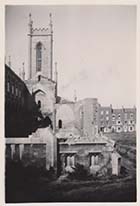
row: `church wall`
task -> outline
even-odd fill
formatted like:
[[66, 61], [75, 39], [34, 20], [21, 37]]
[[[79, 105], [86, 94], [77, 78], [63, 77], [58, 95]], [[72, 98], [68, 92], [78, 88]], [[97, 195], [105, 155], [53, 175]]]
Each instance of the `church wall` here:
[[36, 93], [35, 98], [36, 103], [38, 104], [39, 100], [41, 104], [40, 110], [42, 114], [49, 114], [53, 112], [54, 103], [54, 99], [52, 93], [48, 91], [47, 94], [40, 92]]
[[37, 108], [34, 99], [27, 89], [26, 84], [21, 80], [23, 79], [19, 78], [6, 64], [5, 69], [5, 136], [8, 137], [28, 136], [29, 132], [33, 131], [32, 130], [32, 127], [34, 123], [35, 119], [35, 113], [37, 112]]
[[40, 110], [44, 117], [49, 114], [52, 114], [54, 110], [54, 105], [56, 100], [55, 99], [55, 82], [52, 81], [42, 77], [40, 81], [39, 82], [37, 76], [36, 78], [26, 81], [27, 86], [29, 89], [31, 93], [33, 93], [34, 98], [37, 105], [38, 105], [39, 100], [41, 104]]
[[86, 135], [92, 138], [93, 138], [92, 136], [94, 135], [95, 131], [94, 132], [95, 128], [94, 128], [97, 124], [97, 119], [96, 112], [97, 114], [96, 109], [98, 105], [97, 100], [98, 99], [94, 99], [90, 98], [91, 99], [85, 99], [83, 103], [83, 128], [84, 132], [83, 130], [84, 135]]
[[58, 124], [59, 120], [62, 120], [63, 125], [63, 129], [67, 129], [71, 127], [76, 127], [74, 128], [78, 129], [80, 135], [83, 136], [88, 136], [92, 139], [95, 132], [95, 127], [97, 126], [98, 122], [98, 104], [97, 99], [89, 98], [91, 99], [86, 99], [73, 103], [57, 104], [56, 123], [57, 129], [59, 126]]
[[81, 102], [82, 101], [79, 101], [75, 103], [74, 111], [75, 117], [75, 127], [80, 131], [80, 135], [83, 136], [83, 106]]
[[58, 130], [59, 126], [59, 120], [63, 121], [62, 122], [62, 127], [63, 129], [70, 128], [71, 128], [75, 126], [75, 119], [74, 108], [74, 104], [72, 103], [68, 103], [64, 104], [57, 104], [56, 107], [56, 126]]
[[97, 126], [98, 122], [98, 104], [97, 99], [89, 98], [90, 99], [86, 99], [76, 102], [75, 105], [75, 124], [77, 128], [81, 131], [81, 135], [83, 136], [85, 135], [90, 137], [93, 136], [94, 132], [95, 132], [94, 130], [95, 128], [93, 127]]

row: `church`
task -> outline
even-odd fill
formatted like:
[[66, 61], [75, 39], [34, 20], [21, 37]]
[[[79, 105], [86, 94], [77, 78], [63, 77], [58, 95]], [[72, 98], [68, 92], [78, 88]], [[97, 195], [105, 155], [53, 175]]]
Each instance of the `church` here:
[[[64, 99], [58, 96], [58, 77], [57, 66], [55, 63], [55, 70], [53, 73], [53, 31], [52, 14], [49, 15], [50, 19], [48, 28], [34, 28], [32, 17], [30, 13], [29, 18], [29, 31], [28, 35], [29, 41], [29, 79], [22, 81], [26, 88], [32, 101], [27, 101], [26, 103], [31, 109], [36, 110], [33, 120], [29, 120], [28, 125], [33, 121], [35, 122], [35, 128], [25, 137], [20, 136], [16, 137], [6, 137], [6, 158], [14, 161], [21, 160], [25, 166], [32, 164], [36, 165], [38, 167], [44, 167], [48, 170], [53, 167], [57, 173], [61, 174], [69, 172], [73, 172], [77, 164], [82, 165], [93, 175], [98, 173], [102, 175], [109, 172], [116, 175], [120, 174], [121, 159], [120, 155], [116, 152], [115, 142], [99, 132], [98, 123], [99, 125], [99, 116], [98, 114], [100, 105], [97, 98], [87, 98], [77, 101], [77, 99], [70, 101]], [[33, 103], [37, 107], [32, 107]]]
[[45, 121], [46, 118], [49, 118], [51, 122], [54, 122], [54, 118], [53, 116], [54, 110], [54, 106], [56, 102], [57, 96], [57, 71], [55, 71], [55, 76], [53, 81], [53, 27], [52, 23], [51, 14], [50, 15], [50, 23], [48, 28], [34, 28], [33, 26], [33, 22], [31, 18], [31, 13], [29, 16], [29, 35], [28, 33], [29, 39], [29, 79], [24, 82], [27, 86], [36, 103], [37, 104], [41, 114], [40, 119], [42, 119]]

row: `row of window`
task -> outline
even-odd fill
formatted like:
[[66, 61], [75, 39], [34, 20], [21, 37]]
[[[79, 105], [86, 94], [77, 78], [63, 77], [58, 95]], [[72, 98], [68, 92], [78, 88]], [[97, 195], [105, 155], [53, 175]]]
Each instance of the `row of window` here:
[[101, 115], [105, 114], [108, 115], [109, 113], [108, 109], [107, 111], [102, 110], [101, 113]]
[[[117, 125], [126, 124], [135, 124], [135, 121], [133, 120], [125, 120], [124, 123], [122, 121], [118, 120], [116, 121], [112, 121], [113, 124], [119, 124]], [[107, 118], [106, 121], [101, 120], [101, 122], [100, 120], [101, 124], [108, 124], [109, 122]]]
[[129, 132], [135, 131], [135, 127], [133, 126], [122, 126], [124, 127], [120, 126], [113, 126], [111, 127], [101, 127], [100, 130], [104, 132], [108, 132], [113, 131], [120, 132], [124, 131], [123, 132], [131, 131]]
[[9, 80], [7, 83], [7, 92], [10, 93], [11, 91], [11, 94], [16, 96], [17, 97], [21, 97], [21, 90], [14, 85], [15, 84], [10, 84]]
[[123, 131], [121, 130], [128, 131], [134, 131], [135, 129], [135, 128], [131, 126], [127, 128], [118, 127], [116, 128], [118, 132], [119, 131]]
[[[127, 119], [129, 115], [131, 119], [132, 117], [133, 119], [134, 115], [133, 113], [124, 113], [124, 119], [125, 117]], [[112, 114], [112, 119], [118, 118], [122, 118], [121, 117], [123, 114]], [[102, 116], [104, 114], [109, 115], [109, 111], [103, 111], [102, 109], [101, 114]]]
[[[127, 124], [127, 123], [130, 124], [135, 124], [135, 121], [133, 120], [127, 120], [129, 121], [125, 120], [124, 123]], [[123, 123], [119, 120], [115, 122], [118, 124], [122, 124]]]
[[[112, 115], [112, 121], [115, 121], [116, 119], [116, 117]], [[107, 116], [105, 118], [106, 120], [110, 120], [108, 119], [111, 117]], [[133, 116], [131, 114], [130, 119], [133, 119]], [[117, 119], [120, 120], [121, 120], [121, 119], [120, 115]], [[129, 117], [123, 119], [125, 119], [125, 120], [129, 118]], [[103, 117], [100, 118], [103, 119]]]

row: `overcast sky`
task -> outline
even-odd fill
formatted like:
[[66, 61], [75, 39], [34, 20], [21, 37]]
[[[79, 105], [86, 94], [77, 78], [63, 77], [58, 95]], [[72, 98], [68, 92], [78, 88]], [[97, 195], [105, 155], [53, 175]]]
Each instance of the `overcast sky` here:
[[23, 61], [25, 62], [26, 76], [28, 78], [28, 16], [31, 11], [34, 23], [34, 27], [48, 27], [49, 19], [49, 13], [51, 12], [53, 16], [54, 36], [54, 62], [58, 61], [59, 85], [59, 95], [73, 100], [74, 90], [76, 90], [78, 99], [82, 99], [88, 97], [96, 97], [102, 105], [106, 106], [111, 104], [115, 107], [121, 107], [122, 105], [126, 107], [133, 107], [136, 103], [136, 10], [135, 6], [7, 6], [6, 11], [6, 57], [11, 56], [12, 67], [15, 72], [18, 73]]

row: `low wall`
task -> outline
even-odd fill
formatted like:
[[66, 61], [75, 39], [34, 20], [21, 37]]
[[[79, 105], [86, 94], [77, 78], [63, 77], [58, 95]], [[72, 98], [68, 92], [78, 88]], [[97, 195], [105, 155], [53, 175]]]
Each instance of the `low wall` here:
[[46, 167], [46, 144], [6, 144], [6, 159], [10, 159], [14, 161], [19, 161], [20, 159], [25, 167], [31, 165], [35, 165], [37, 167]]
[[48, 171], [52, 166], [56, 171], [57, 167], [57, 141], [50, 128], [46, 128], [41, 130], [41, 129], [32, 135], [28, 138], [6, 138], [6, 151], [5, 149], [6, 160], [10, 159], [14, 161], [22, 161], [23, 165], [26, 166], [33, 165], [37, 167], [43, 167], [47, 169]]

